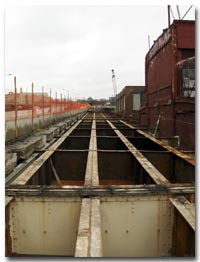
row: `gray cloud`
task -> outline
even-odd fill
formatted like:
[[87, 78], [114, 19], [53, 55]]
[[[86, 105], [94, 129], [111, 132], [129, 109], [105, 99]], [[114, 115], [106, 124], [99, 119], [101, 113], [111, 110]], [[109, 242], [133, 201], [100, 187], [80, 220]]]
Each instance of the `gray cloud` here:
[[[151, 44], [162, 33], [162, 29], [167, 28], [167, 6], [161, 6], [54, 6], [6, 8], [5, 17], [5, 74], [12, 73], [17, 76], [18, 87], [29, 88], [32, 81], [36, 84], [36, 88], [40, 88], [43, 84], [47, 90], [52, 89], [52, 93], [58, 92], [61, 93], [70, 91], [74, 96], [86, 97], [90, 96], [98, 98], [103, 97], [113, 96], [111, 70], [113, 67], [116, 72], [117, 86], [119, 91], [126, 85], [143, 85], [145, 72], [144, 63], [145, 55], [148, 50], [148, 34], [151, 38]], [[184, 11], [188, 7], [184, 7]]]

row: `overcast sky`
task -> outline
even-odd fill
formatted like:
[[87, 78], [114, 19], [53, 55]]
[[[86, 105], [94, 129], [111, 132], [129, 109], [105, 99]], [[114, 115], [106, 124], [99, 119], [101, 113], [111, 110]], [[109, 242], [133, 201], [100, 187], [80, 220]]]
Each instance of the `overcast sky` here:
[[[55, 6], [21, 7], [11, 7], [5, 9], [5, 84], [6, 91], [10, 91], [13, 86], [13, 75], [17, 76], [17, 88], [23, 88], [23, 91], [31, 91], [31, 83], [34, 82], [36, 91], [42, 91], [42, 85], [47, 93], [51, 89], [54, 97], [56, 90], [59, 97], [61, 92], [66, 98], [69, 92], [70, 97], [75, 98], [86, 98], [90, 96], [94, 98], [107, 98], [113, 95], [113, 90], [111, 73], [111, 69], [115, 70], [118, 93], [127, 85], [145, 85], [145, 56], [148, 51], [148, 34], [150, 38], [151, 45], [168, 25], [167, 16], [167, 5], [153, 6], [132, 6]], [[194, 19], [194, 14], [195, 10], [193, 6], [185, 19]], [[190, 6], [179, 6], [182, 17]], [[172, 6], [175, 18], [178, 18], [176, 7]], [[12, 77], [7, 75], [12, 73]]]

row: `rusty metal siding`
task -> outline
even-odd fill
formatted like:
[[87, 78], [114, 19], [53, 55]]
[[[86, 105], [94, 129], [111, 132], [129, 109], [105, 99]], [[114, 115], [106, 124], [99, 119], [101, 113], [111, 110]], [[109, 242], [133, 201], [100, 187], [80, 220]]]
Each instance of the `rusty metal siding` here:
[[158, 107], [150, 107], [149, 110], [149, 126], [150, 130], [154, 131], [152, 130], [156, 127], [155, 126], [158, 116]]
[[[172, 76], [171, 67], [172, 53], [171, 42], [170, 42], [153, 58], [150, 62], [146, 61], [147, 84], [147, 86], [148, 95], [159, 95], [160, 98], [159, 92], [163, 89], [162, 88], [170, 87], [171, 83]], [[168, 92], [170, 95], [170, 90]]]
[[171, 104], [162, 107], [161, 115], [161, 119], [159, 127], [160, 127], [160, 135], [162, 136], [166, 136], [170, 137], [174, 135], [174, 125], [173, 108]]
[[192, 22], [185, 21], [185, 24], [184, 21], [180, 21], [182, 22], [177, 21], [176, 23], [177, 31], [177, 47], [180, 49], [194, 49], [195, 47], [195, 24], [191, 21]]
[[183, 101], [176, 101], [175, 106], [175, 113], [176, 111], [175, 118], [175, 132], [180, 135], [181, 149], [184, 150], [194, 150], [195, 148], [195, 109], [194, 100], [193, 102], [191, 98], [191, 103], [187, 103]]
[[147, 106], [142, 108], [139, 110], [139, 121], [142, 126], [149, 126], [149, 110]]
[[[149, 122], [148, 124], [150, 129], [154, 129], [158, 118], [159, 114], [164, 114], [165, 117], [161, 119], [160, 126], [160, 135], [165, 136], [171, 136], [173, 132], [172, 127], [171, 121], [165, 116], [169, 114], [170, 108], [169, 110], [169, 105], [172, 100], [172, 77], [173, 69], [172, 71], [173, 51], [173, 47], [172, 40], [173, 38], [171, 29], [164, 31], [163, 33], [157, 40], [154, 45], [155, 45], [157, 49], [153, 58], [151, 54], [154, 48], [153, 46], [146, 56], [146, 64], [145, 68], [146, 72], [146, 87], [147, 93], [146, 95], [147, 99], [147, 103], [149, 107]], [[164, 43], [164, 39], [166, 39], [166, 43]], [[161, 45], [155, 44], [157, 43]], [[145, 124], [144, 122], [141, 124]]]
[[[195, 138], [194, 133], [194, 120], [195, 102], [188, 103], [187, 97], [181, 104], [177, 104], [176, 99], [180, 94], [178, 82], [178, 77], [177, 62], [191, 55], [194, 55], [195, 49], [195, 25], [194, 21], [175, 21], [167, 30], [163, 30], [162, 35], [156, 40], [146, 56], [145, 61], [146, 102], [145, 107], [140, 112], [140, 123], [149, 127], [149, 129], [154, 129], [160, 114], [162, 116], [159, 124], [160, 136], [173, 136], [178, 135], [181, 139], [181, 149], [194, 149], [194, 142]], [[190, 112], [182, 114], [176, 112], [180, 106], [184, 108], [183, 112]], [[190, 139], [184, 139], [189, 135]]]

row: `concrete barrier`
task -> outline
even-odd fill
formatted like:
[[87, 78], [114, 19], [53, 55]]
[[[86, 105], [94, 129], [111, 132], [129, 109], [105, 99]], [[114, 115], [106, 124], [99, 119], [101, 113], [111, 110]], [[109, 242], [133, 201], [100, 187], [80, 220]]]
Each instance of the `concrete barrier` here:
[[[87, 110], [85, 109], [76, 109], [78, 110], [74, 110], [66, 112], [60, 113], [59, 115], [54, 113], [51, 115], [39, 116], [35, 116], [33, 119], [29, 117], [30, 118], [25, 118], [17, 119], [17, 120], [16, 124], [14, 119], [10, 120], [6, 120], [5, 125], [5, 141], [7, 142], [12, 141], [18, 138], [29, 135], [38, 129], [41, 129], [47, 127], [65, 119], [72, 117], [80, 113], [82, 113]], [[15, 126], [17, 127], [15, 130]]]

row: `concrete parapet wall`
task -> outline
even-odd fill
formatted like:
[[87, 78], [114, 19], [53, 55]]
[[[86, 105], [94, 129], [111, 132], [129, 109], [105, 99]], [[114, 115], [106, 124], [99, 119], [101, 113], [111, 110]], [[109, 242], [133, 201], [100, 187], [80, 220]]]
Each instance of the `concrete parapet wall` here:
[[[87, 109], [79, 109], [75, 110], [69, 111], [58, 115], [55, 114], [42, 116], [38, 116], [34, 117], [32, 122], [32, 118], [29, 118], [17, 119], [16, 123], [15, 120], [9, 120], [5, 122], [5, 141], [8, 142], [20, 137], [24, 136], [29, 135], [34, 131], [45, 127], [67, 118], [74, 116], [85, 111]], [[15, 126], [17, 127], [15, 130]]]

